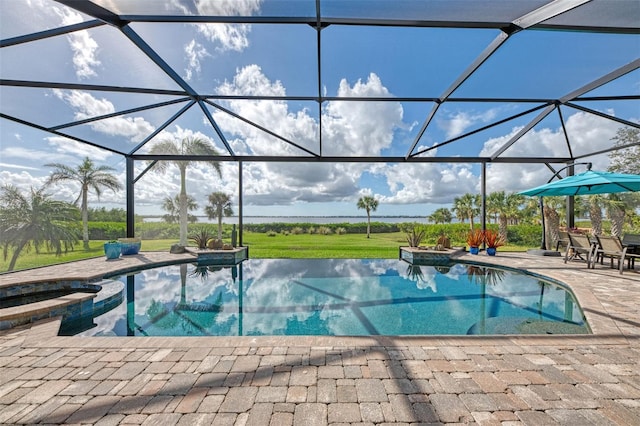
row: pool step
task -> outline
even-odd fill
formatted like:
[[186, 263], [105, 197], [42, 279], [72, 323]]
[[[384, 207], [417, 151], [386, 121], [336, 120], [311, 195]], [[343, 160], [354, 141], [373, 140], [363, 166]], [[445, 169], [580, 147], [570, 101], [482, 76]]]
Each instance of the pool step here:
[[94, 293], [84, 293], [78, 292], [47, 300], [22, 305], [0, 309], [0, 330], [8, 329], [14, 327], [31, 323], [40, 320], [48, 318], [57, 317], [72, 318], [90, 314], [93, 312], [93, 299], [97, 295]]
[[[107, 280], [96, 283], [92, 283], [91, 287], [100, 289], [99, 293], [78, 292], [46, 300], [0, 309], [0, 331], [14, 327], [31, 323], [39, 320], [61, 316], [65, 320], [73, 321], [85, 317], [92, 318], [96, 315], [106, 312], [122, 302], [124, 291], [124, 284], [118, 281]], [[23, 290], [18, 294], [29, 296]], [[43, 289], [40, 285], [37, 289]]]

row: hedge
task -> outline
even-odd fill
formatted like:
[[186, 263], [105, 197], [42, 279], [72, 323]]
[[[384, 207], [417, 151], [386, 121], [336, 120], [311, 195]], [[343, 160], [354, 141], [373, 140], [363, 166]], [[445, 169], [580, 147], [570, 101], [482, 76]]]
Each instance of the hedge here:
[[[274, 223], [248, 224], [243, 225], [245, 231], [264, 233], [271, 231], [278, 233], [286, 232], [291, 232], [296, 228], [302, 229], [303, 233], [307, 233], [311, 229], [315, 231], [321, 227], [329, 228], [334, 234], [339, 227], [345, 229], [347, 233], [351, 234], [366, 233], [367, 229], [367, 222], [355, 223], [331, 223], [327, 224], [311, 223], [286, 223], [276, 222]], [[395, 223], [371, 222], [371, 233], [390, 233], [400, 231], [400, 224]]]
[[[146, 223], [135, 223], [135, 236], [145, 239], [179, 239], [179, 224], [170, 224], [163, 222], [150, 222]], [[122, 222], [88, 222], [90, 240], [109, 240], [126, 237], [126, 223]], [[188, 232], [204, 227], [208, 229], [212, 234], [217, 235], [217, 224], [194, 223], [188, 225]], [[231, 235], [232, 225], [223, 225], [223, 238], [230, 238]]]
[[[446, 234], [454, 245], [465, 245], [466, 236], [470, 228], [468, 223], [443, 224], [395, 223], [371, 222], [371, 233], [383, 233], [406, 232], [415, 227], [425, 230], [425, 237], [423, 241], [425, 245], [433, 245], [441, 234]], [[249, 232], [264, 233], [291, 233], [296, 228], [295, 234], [301, 230], [303, 233], [316, 232], [321, 228], [327, 228], [336, 234], [338, 229], [344, 230], [350, 234], [365, 234], [367, 229], [367, 222], [355, 223], [317, 224], [313, 223], [277, 223], [251, 224], [244, 224], [244, 230]], [[137, 223], [135, 234], [143, 239], [179, 239], [179, 225], [160, 222], [149, 222], [147, 223]], [[541, 229], [539, 225], [510, 225], [508, 229], [508, 244], [522, 246], [538, 246], [541, 239]], [[126, 224], [122, 222], [89, 222], [89, 238], [93, 240], [108, 240], [126, 237]], [[212, 234], [217, 235], [217, 224], [194, 223], [188, 225], [189, 232], [204, 227], [208, 229]], [[227, 239], [231, 237], [232, 225], [223, 224], [223, 238]], [[486, 228], [498, 230], [498, 224], [488, 224]]]
[[118, 238], [122, 238], [126, 236], [126, 223], [122, 222], [88, 222], [89, 240], [114, 240]]

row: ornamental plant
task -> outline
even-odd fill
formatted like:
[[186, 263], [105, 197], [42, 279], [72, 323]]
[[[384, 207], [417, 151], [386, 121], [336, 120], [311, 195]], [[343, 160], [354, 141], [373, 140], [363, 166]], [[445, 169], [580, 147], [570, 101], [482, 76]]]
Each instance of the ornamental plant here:
[[209, 241], [213, 236], [209, 231], [209, 230], [203, 227], [198, 229], [194, 233], [189, 236], [189, 239], [193, 241], [199, 249], [207, 249], [207, 245]]
[[469, 247], [479, 247], [484, 241], [484, 234], [482, 230], [480, 229], [474, 229], [469, 231], [466, 238], [466, 242]]
[[505, 240], [499, 232], [493, 230], [487, 229], [484, 233], [484, 240], [488, 248], [497, 248], [501, 246], [505, 245]]
[[425, 230], [418, 227], [414, 227], [408, 231], [407, 230], [406, 236], [407, 242], [410, 247], [418, 247], [424, 238], [425, 234]]

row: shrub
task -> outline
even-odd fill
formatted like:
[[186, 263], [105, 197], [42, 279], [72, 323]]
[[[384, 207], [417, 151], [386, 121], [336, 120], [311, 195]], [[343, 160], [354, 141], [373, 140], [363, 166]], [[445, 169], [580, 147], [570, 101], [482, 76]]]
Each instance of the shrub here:
[[347, 233], [347, 230], [343, 227], [338, 227], [337, 229], [336, 227], [335, 233], [339, 235], [343, 235]]
[[484, 234], [482, 230], [480, 229], [474, 229], [469, 231], [466, 238], [466, 242], [469, 247], [479, 247], [484, 241]]
[[418, 247], [424, 238], [425, 234], [425, 230], [421, 227], [415, 226], [406, 233], [406, 238], [408, 243], [410, 247]]
[[207, 228], [202, 227], [193, 232], [188, 238], [194, 242], [199, 249], [206, 249], [208, 242], [214, 237]]
[[278, 234], [275, 231], [271, 230], [270, 230], [266, 232], [266, 235], [269, 237], [274, 237]]
[[[274, 223], [250, 224], [244, 224], [244, 230], [250, 232], [265, 233], [270, 230], [273, 230], [280, 233], [284, 230], [288, 230], [292, 233], [305, 233], [314, 234], [318, 225], [311, 223], [286, 223], [276, 222]], [[367, 226], [366, 222], [356, 223], [342, 223], [323, 224], [335, 233], [337, 228], [344, 228], [350, 234], [366, 233]], [[371, 222], [371, 233], [387, 233], [398, 232], [400, 229], [400, 225], [396, 223]]]
[[324, 235], [328, 235], [332, 234], [332, 230], [328, 227], [324, 226], [320, 226], [317, 230], [316, 232], [319, 234]]
[[515, 245], [535, 247], [540, 246], [542, 235], [542, 230], [540, 225], [515, 225], [513, 226], [509, 226], [507, 230], [507, 239], [511, 245]]
[[489, 229], [484, 232], [484, 240], [487, 246], [488, 247], [497, 248], [503, 246], [505, 243], [505, 241], [499, 233], [499, 232]]
[[94, 240], [112, 240], [126, 236], [126, 223], [122, 222], [89, 222], [89, 239]]

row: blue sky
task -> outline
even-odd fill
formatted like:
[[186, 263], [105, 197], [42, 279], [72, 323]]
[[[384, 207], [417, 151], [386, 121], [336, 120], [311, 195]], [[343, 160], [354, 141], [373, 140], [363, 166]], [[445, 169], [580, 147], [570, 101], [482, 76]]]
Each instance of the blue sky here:
[[[472, 164], [377, 164], [245, 163], [243, 171], [245, 215], [359, 215], [355, 204], [361, 195], [374, 195], [380, 199], [379, 215], [426, 215], [439, 206], [450, 207], [454, 197], [479, 190], [480, 166]], [[311, 26], [152, 24], [134, 23], [130, 26], [197, 91], [213, 94], [318, 96], [316, 34]], [[322, 30], [322, 91], [328, 96], [439, 97], [498, 34], [497, 30], [431, 28], [427, 29], [348, 26], [332, 25]], [[485, 64], [454, 93], [454, 97], [516, 97], [559, 98], [640, 57], [640, 44], [638, 35], [588, 34], [575, 32], [523, 31], [511, 37]], [[317, 153], [318, 116], [322, 114], [323, 154], [347, 156], [405, 156], [433, 104], [426, 102], [324, 102], [320, 111], [316, 102], [254, 101], [217, 101], [218, 104]], [[12, 79], [176, 89], [176, 85], [132, 45], [116, 28], [101, 27], [1, 49], [0, 73], [3, 79]], [[76, 166], [87, 154], [97, 163], [115, 167], [118, 178], [124, 183], [124, 157], [6, 120], [0, 120], [0, 184], [12, 183], [23, 188], [41, 185], [51, 170], [43, 165], [54, 161]], [[176, 99], [170, 96], [1, 87], [0, 94], [1, 112], [45, 126], [58, 125], [93, 116]], [[423, 149], [536, 106], [516, 103], [446, 103], [442, 105], [416, 149]], [[126, 153], [185, 105], [177, 104], [60, 130]], [[49, 0], [19, 0], [0, 3], [0, 37], [4, 39], [86, 20], [86, 16]], [[236, 153], [263, 155], [297, 155], [302, 152], [212, 107], [208, 108]], [[607, 148], [621, 124], [574, 109], [562, 109], [575, 154]], [[532, 113], [424, 154], [438, 156], [491, 155], [539, 113]], [[567, 149], [558, 115], [554, 112], [508, 150], [505, 155], [565, 156]], [[550, 174], [544, 165], [489, 165], [487, 191], [518, 191], [546, 182]], [[159, 214], [162, 198], [176, 196], [180, 185], [176, 168], [164, 174], [150, 172], [136, 184], [136, 213]], [[187, 188], [203, 208], [207, 194], [217, 190], [237, 194], [238, 170], [234, 163], [223, 163], [221, 180], [202, 163], [189, 169]], [[192, 108], [145, 146], [143, 152], [160, 140], [194, 135], [207, 138], [222, 152], [226, 151], [198, 108]], [[639, 95], [640, 74], [637, 70], [593, 91], [592, 95]], [[590, 103], [590, 107], [633, 122], [640, 121], [638, 101]], [[282, 4], [252, 0], [224, 3], [233, 13], [261, 14]], [[223, 3], [204, 1], [194, 3], [176, 0], [163, 5], [176, 11], [192, 8], [213, 14]], [[106, 192], [91, 205], [124, 208], [125, 194]], [[80, 188], [70, 184], [55, 186], [55, 197], [73, 201]], [[607, 155], [588, 158], [601, 170], [608, 166]]]

